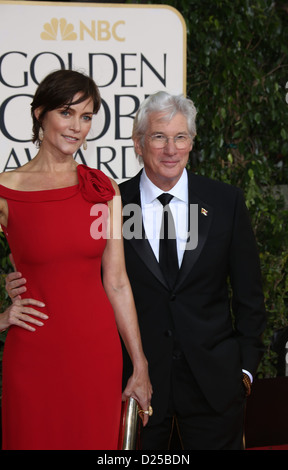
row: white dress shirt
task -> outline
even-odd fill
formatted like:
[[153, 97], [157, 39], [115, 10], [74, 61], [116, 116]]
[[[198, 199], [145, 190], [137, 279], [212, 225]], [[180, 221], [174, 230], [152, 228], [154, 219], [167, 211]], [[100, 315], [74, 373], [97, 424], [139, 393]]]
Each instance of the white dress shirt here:
[[[163, 207], [157, 197], [164, 192], [150, 181], [146, 174], [145, 169], [143, 169], [140, 181], [140, 191], [143, 221], [145, 232], [157, 260], [159, 262], [159, 241], [162, 217]], [[188, 220], [188, 179], [186, 170], [184, 170], [179, 180], [173, 188], [168, 193], [174, 196], [169, 205], [174, 219], [177, 242], [177, 249], [179, 266], [181, 266], [187, 238]]]

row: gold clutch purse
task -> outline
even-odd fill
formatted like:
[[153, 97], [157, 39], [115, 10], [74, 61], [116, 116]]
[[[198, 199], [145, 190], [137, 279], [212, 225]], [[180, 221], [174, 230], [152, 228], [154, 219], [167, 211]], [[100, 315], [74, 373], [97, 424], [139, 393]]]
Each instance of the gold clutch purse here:
[[140, 423], [141, 419], [139, 417], [139, 406], [136, 400], [131, 397], [129, 399], [122, 403], [121, 417], [118, 447], [119, 450], [135, 450], [140, 448]]

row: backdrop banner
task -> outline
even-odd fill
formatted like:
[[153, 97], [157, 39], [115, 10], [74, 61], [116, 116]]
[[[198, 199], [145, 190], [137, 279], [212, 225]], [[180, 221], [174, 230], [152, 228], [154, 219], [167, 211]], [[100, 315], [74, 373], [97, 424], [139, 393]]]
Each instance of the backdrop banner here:
[[141, 167], [135, 156], [131, 136], [133, 120], [140, 103], [148, 95], [160, 90], [166, 90], [173, 93], [186, 93], [186, 26], [183, 18], [176, 9], [163, 5], [142, 5], [13, 1], [9, 2], [0, 1], [0, 171], [8, 171], [22, 165], [35, 156], [37, 149], [31, 141], [32, 123], [30, 112], [31, 99], [39, 82], [49, 73], [60, 68], [66, 68], [81, 71], [91, 76], [99, 87], [102, 98], [102, 106], [94, 121], [88, 137], [88, 150], [79, 149], [75, 157], [78, 162], [100, 169], [119, 183], [135, 175]]

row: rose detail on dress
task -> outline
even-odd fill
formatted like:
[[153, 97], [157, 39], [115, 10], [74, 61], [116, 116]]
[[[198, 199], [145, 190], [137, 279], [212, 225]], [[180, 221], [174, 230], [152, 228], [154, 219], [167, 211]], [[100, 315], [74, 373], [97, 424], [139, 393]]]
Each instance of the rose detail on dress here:
[[101, 171], [81, 164], [77, 166], [77, 170], [80, 190], [84, 199], [92, 203], [105, 203], [113, 198], [115, 191], [109, 179], [102, 171]]

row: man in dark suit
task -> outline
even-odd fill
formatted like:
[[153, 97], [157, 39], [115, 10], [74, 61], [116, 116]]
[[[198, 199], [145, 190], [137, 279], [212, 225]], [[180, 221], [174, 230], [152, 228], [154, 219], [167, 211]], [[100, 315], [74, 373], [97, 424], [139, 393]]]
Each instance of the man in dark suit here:
[[[135, 118], [133, 136], [136, 154], [143, 160], [144, 169], [132, 179], [120, 185], [124, 216], [124, 236], [126, 267], [134, 295], [145, 354], [148, 360], [153, 392], [152, 402], [153, 414], [143, 432], [142, 449], [168, 449], [173, 422], [177, 425], [183, 449], [241, 449], [246, 396], [250, 393], [251, 383], [262, 354], [261, 336], [265, 326], [265, 313], [257, 248], [242, 192], [235, 187], [190, 173], [185, 169], [196, 132], [195, 122], [196, 112], [193, 102], [181, 96], [173, 96], [160, 91], [143, 102]], [[159, 232], [161, 227], [163, 209], [158, 197], [163, 192], [174, 196], [169, 205], [173, 214], [177, 240], [178, 266], [171, 270], [177, 275], [174, 280], [168, 279], [168, 267], [161, 269]], [[124, 350], [124, 382], [131, 373], [129, 359]], [[143, 218], [131, 217], [140, 205]], [[172, 262], [172, 247], [167, 258]]]

